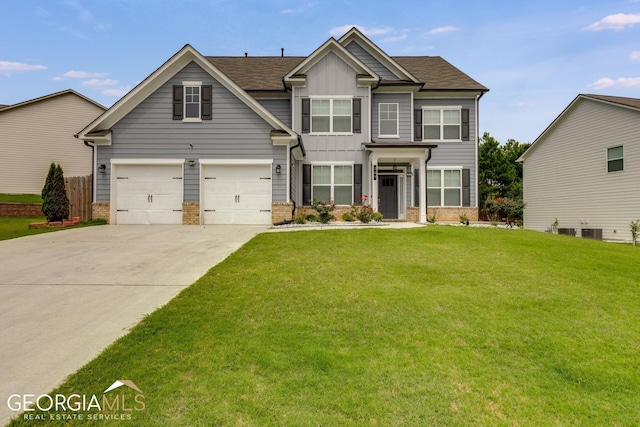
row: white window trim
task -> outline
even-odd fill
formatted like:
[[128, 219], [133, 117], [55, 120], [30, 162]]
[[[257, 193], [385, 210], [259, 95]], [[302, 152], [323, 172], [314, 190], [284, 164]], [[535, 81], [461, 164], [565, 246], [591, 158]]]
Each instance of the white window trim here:
[[[353, 96], [310, 96], [310, 109], [309, 113], [310, 129], [309, 135], [353, 135]], [[348, 132], [333, 132], [333, 120], [334, 116], [333, 111], [333, 100], [351, 100], [350, 128], [351, 130]], [[330, 101], [329, 120], [329, 124], [330, 128], [329, 132], [313, 132], [313, 100], [326, 100]], [[344, 116], [337, 116], [340, 117], [346, 117]]]
[[[430, 207], [436, 207], [449, 208], [462, 207], [462, 192], [463, 188], [462, 183], [462, 173], [463, 167], [459, 166], [447, 167], [446, 165], [441, 167], [427, 167], [426, 171], [438, 170], [442, 173], [440, 174], [441, 180], [439, 188], [440, 188], [440, 205], [436, 206], [432, 205], [426, 204]], [[460, 172], [460, 204], [455, 206], [453, 205], [444, 205], [444, 189], [445, 189], [443, 180], [444, 180], [444, 170], [456, 170]], [[430, 188], [434, 189], [437, 187], [429, 187], [427, 179], [426, 184], [427, 190]], [[450, 189], [454, 187], [452, 187], [446, 187]]]
[[[606, 148], [605, 152], [606, 164], [606, 170], [607, 174], [612, 174], [624, 172], [625, 168], [624, 167], [624, 144], [620, 144], [620, 145], [611, 146]], [[623, 151], [623, 153], [622, 157], [613, 159], [609, 159], [609, 155], [608, 154], [610, 149], [621, 147]], [[622, 160], [623, 162], [623, 166], [621, 170], [613, 171], [609, 171], [609, 162], [615, 160]]]
[[[422, 118], [421, 123], [422, 129], [422, 133], [423, 141], [428, 142], [439, 142], [443, 143], [452, 142], [462, 142], [462, 106], [423, 106], [421, 110]], [[459, 110], [459, 115], [460, 121], [458, 125], [459, 127], [459, 139], [444, 139], [444, 125], [442, 121], [442, 110]], [[425, 135], [424, 128], [425, 125], [424, 120], [424, 110], [440, 110], [440, 131], [441, 139], [425, 139]]]
[[[182, 123], [201, 123], [202, 121], [201, 114], [202, 116], [202, 81], [182, 81], [183, 91], [183, 116]], [[186, 97], [186, 93], [187, 87], [199, 87], [199, 102], [198, 117], [187, 117], [186, 112], [186, 104], [187, 106]]]
[[[399, 103], [381, 102], [378, 105], [378, 138], [399, 138]], [[396, 130], [395, 134], [381, 134], [381, 113], [380, 109], [381, 105], [396, 105]]]
[[[351, 185], [351, 201], [350, 205], [354, 203], [353, 197], [354, 179], [353, 175], [355, 162], [343, 161], [330, 162], [328, 161], [320, 161], [316, 162], [311, 162], [312, 171], [311, 172], [311, 199], [314, 200], [313, 193], [314, 184], [313, 181], [313, 166], [331, 166], [330, 201], [335, 202], [335, 197], [334, 190], [335, 186], [334, 177], [334, 166], [351, 166], [352, 173], [350, 187]], [[337, 184], [340, 186], [348, 186], [345, 184]], [[347, 205], [339, 205], [342, 206], [349, 206]]]

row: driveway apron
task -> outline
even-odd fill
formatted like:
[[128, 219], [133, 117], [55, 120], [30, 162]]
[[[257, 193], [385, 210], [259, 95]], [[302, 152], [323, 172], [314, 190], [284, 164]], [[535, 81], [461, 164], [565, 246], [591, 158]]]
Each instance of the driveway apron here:
[[15, 413], [10, 410], [6, 400], [13, 394], [46, 394], [140, 321], [142, 317], [160, 307], [257, 234], [266, 230], [266, 226], [172, 226], [96, 226], [0, 241], [0, 425], [4, 425]]

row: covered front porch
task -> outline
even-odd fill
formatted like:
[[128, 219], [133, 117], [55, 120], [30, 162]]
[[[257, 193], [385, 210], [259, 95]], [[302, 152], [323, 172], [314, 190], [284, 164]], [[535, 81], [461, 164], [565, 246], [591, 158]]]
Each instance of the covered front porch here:
[[[370, 203], [374, 210], [381, 212], [386, 220], [416, 220], [420, 222], [427, 222], [426, 177], [426, 166], [431, 157], [432, 150], [438, 147], [436, 145], [423, 143], [389, 143], [373, 142], [362, 144], [368, 154], [368, 166], [371, 197]], [[418, 212], [416, 219], [414, 211], [417, 206]]]

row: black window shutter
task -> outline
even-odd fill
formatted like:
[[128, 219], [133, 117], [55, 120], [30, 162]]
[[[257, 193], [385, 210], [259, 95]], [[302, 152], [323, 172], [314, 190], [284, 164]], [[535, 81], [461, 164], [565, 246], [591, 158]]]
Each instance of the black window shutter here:
[[470, 190], [471, 190], [470, 185], [470, 169], [462, 169], [462, 206], [466, 207], [470, 206], [470, 201], [471, 197]]
[[302, 101], [302, 133], [309, 133], [310, 131], [310, 99], [308, 98], [304, 98], [300, 101]]
[[173, 120], [183, 120], [183, 85], [173, 85]]
[[418, 208], [420, 201], [420, 194], [419, 183], [420, 181], [419, 176], [420, 170], [418, 169], [414, 169], [413, 180], [414, 178], [414, 206]]
[[353, 114], [352, 118], [353, 124], [352, 130], [353, 128], [353, 133], [361, 133], [361, 99], [359, 98], [354, 98], [353, 101]]
[[304, 164], [303, 167], [303, 205], [311, 205], [311, 164]]
[[469, 141], [470, 138], [469, 133], [469, 109], [462, 109], [461, 112], [461, 139], [464, 141]]
[[212, 85], [203, 85], [201, 88], [201, 118], [204, 120], [212, 120]]
[[354, 180], [353, 195], [353, 199], [354, 203], [358, 203], [362, 201], [362, 164], [354, 164]]
[[422, 110], [420, 109], [415, 109], [414, 112], [414, 141], [422, 141]]

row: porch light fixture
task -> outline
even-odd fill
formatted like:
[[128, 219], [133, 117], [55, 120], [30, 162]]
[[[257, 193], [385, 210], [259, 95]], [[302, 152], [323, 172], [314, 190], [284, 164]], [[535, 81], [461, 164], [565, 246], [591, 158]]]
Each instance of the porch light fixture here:
[[98, 170], [99, 173], [105, 173], [106, 169], [106, 165], [104, 164], [100, 164], [102, 165], [99, 165], [97, 170]]
[[187, 163], [188, 166], [195, 166], [196, 163], [195, 160], [188, 160]]
[[408, 177], [412, 177], [413, 173], [412, 174], [411, 168], [407, 168], [406, 171], [406, 176]]
[[278, 164], [275, 169], [276, 174], [280, 174], [281, 172], [281, 165]]

